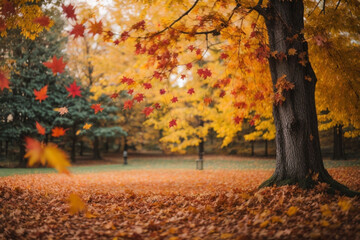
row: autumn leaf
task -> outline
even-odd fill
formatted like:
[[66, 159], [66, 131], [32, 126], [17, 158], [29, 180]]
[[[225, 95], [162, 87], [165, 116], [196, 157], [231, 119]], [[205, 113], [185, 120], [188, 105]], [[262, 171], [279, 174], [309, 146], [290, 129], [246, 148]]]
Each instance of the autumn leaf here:
[[86, 211], [86, 206], [82, 199], [77, 195], [73, 193], [71, 193], [68, 199], [69, 205], [69, 213], [72, 215], [77, 214], [77, 213]]
[[82, 24], [77, 23], [77, 24], [74, 25], [72, 30], [70, 31], [70, 35], [74, 35], [74, 38], [80, 37], [84, 37], [85, 26]]
[[48, 98], [47, 92], [48, 86], [49, 85], [46, 85], [38, 91], [35, 88], [34, 90], [35, 100], [39, 100], [40, 103], [47, 98]]
[[67, 5], [67, 6], [63, 4], [62, 7], [63, 11], [66, 15], [67, 18], [70, 19], [76, 20], [77, 18], [75, 12], [75, 7], [71, 4]]
[[128, 100], [124, 102], [123, 110], [124, 108], [124, 110], [129, 109], [130, 110], [131, 109], [133, 105], [133, 101], [132, 100]]
[[95, 114], [97, 114], [99, 111], [102, 112], [104, 108], [102, 108], [100, 104], [92, 104], [91, 108], [93, 109]]
[[9, 89], [9, 80], [6, 78], [5, 73], [4, 73], [0, 71], [0, 88], [2, 92], [5, 88]]
[[288, 51], [288, 55], [291, 56], [295, 55], [297, 52], [298, 51], [294, 48], [290, 48]]
[[116, 99], [119, 95], [119, 94], [115, 92], [116, 93], [111, 94], [110, 98], [112, 99]]
[[170, 128], [176, 126], [177, 124], [176, 119], [172, 119], [169, 123], [169, 126]]
[[53, 110], [58, 112], [59, 112], [59, 113], [61, 116], [68, 113], [68, 108], [66, 107], [59, 107], [61, 108], [56, 108]]
[[44, 165], [47, 163], [52, 167], [56, 169], [59, 173], [65, 173], [69, 174], [69, 170], [66, 168], [70, 166], [67, 156], [64, 151], [58, 148], [56, 144], [50, 143], [46, 145], [33, 138], [25, 137], [26, 147], [27, 152], [24, 157], [29, 158], [28, 165], [31, 166], [35, 165], [37, 163]]
[[207, 105], [211, 104], [212, 100], [213, 99], [209, 97], [205, 97], [204, 100], [204, 104]]
[[207, 77], [211, 77], [212, 74], [210, 70], [206, 68], [202, 69], [198, 69], [197, 73], [198, 73], [199, 76], [204, 78], [205, 80]]
[[229, 55], [225, 53], [221, 53], [220, 58], [220, 59], [224, 60], [228, 58], [229, 56]]
[[171, 100], [172, 103], [174, 103], [178, 102], [178, 98], [177, 97], [173, 97]]
[[146, 89], [151, 89], [152, 87], [151, 83], [143, 83], [143, 87]]
[[322, 205], [321, 204], [320, 209], [322, 213], [322, 216], [327, 217], [331, 217], [332, 215], [332, 213], [328, 205], [329, 204], [324, 204], [326, 205]]
[[166, 93], [166, 90], [164, 89], [160, 89], [160, 91], [159, 91], [161, 95], [162, 95]]
[[70, 87], [65, 87], [68, 92], [69, 92], [68, 97], [71, 96], [72, 96], [74, 99], [76, 95], [77, 96], [81, 97], [81, 93], [80, 86], [77, 86], [75, 79], [73, 83], [68, 86]]
[[194, 94], [195, 92], [194, 88], [189, 88], [191, 89], [188, 89], [187, 93], [190, 95]]
[[352, 206], [351, 201], [346, 199], [341, 199], [338, 201], [338, 205], [341, 209], [341, 211], [346, 212], [348, 212]]
[[292, 216], [296, 214], [298, 211], [298, 207], [294, 206], [291, 206], [286, 213], [287, 213], [288, 216]]
[[135, 99], [138, 103], [139, 102], [143, 101], [144, 97], [144, 94], [140, 93], [137, 93], [134, 97], [134, 101]]
[[92, 124], [86, 123], [85, 124], [83, 127], [83, 129], [88, 130], [92, 127]]
[[154, 108], [150, 106], [151, 107], [145, 107], [143, 111], [143, 112], [146, 116], [147, 117], [153, 112]]
[[63, 57], [60, 57], [58, 60], [55, 55], [54, 55], [52, 59], [52, 62], [44, 62], [43, 65], [52, 70], [54, 76], [55, 75], [58, 73], [61, 74], [63, 72], [66, 65], [66, 62], [63, 62]]
[[90, 26], [89, 33], [92, 33], [94, 37], [96, 34], [100, 34], [101, 35], [103, 31], [103, 27], [101, 19], [99, 22], [95, 22], [97, 21], [95, 19], [94, 22], [90, 22]]
[[39, 134], [44, 135], [45, 135], [46, 131], [47, 130], [36, 121], [36, 127]]
[[61, 127], [56, 127], [52, 129], [52, 136], [55, 137], [59, 137], [65, 135], [65, 134], [67, 130], [68, 129], [65, 129]]

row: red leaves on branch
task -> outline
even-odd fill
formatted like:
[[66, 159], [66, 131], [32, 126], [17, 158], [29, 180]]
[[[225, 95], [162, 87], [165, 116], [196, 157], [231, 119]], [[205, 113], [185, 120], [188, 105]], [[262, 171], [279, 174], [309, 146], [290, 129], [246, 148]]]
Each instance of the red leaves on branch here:
[[202, 69], [198, 69], [197, 72], [199, 76], [205, 79], [208, 77], [211, 77], [212, 74], [210, 70], [206, 68]]
[[52, 129], [52, 136], [55, 137], [60, 137], [64, 135], [65, 135], [65, 134], [68, 129], [65, 129], [61, 127], [56, 127]]
[[152, 88], [152, 84], [150, 83], [143, 83], [143, 87], [146, 89], [151, 89]]
[[47, 92], [48, 86], [49, 85], [46, 85], [38, 91], [35, 88], [34, 90], [35, 100], [39, 100], [41, 104], [41, 101], [46, 100], [44, 99], [48, 98]]
[[41, 26], [45, 27], [49, 26], [50, 22], [50, 18], [47, 16], [40, 16], [42, 17], [38, 17], [33, 20], [34, 23], [38, 23]]
[[205, 97], [204, 100], [204, 104], [206, 105], [210, 105], [212, 101], [213, 100], [209, 97]]
[[90, 22], [90, 26], [89, 33], [93, 34], [94, 37], [97, 34], [101, 35], [103, 31], [103, 27], [101, 19], [98, 23], [95, 19], [94, 22]]
[[172, 119], [169, 123], [169, 128], [177, 126], [177, 124], [176, 119]]
[[229, 56], [229, 55], [225, 53], [221, 53], [220, 58], [220, 59], [224, 60], [228, 58]]
[[84, 37], [85, 26], [82, 24], [77, 23], [72, 27], [74, 28], [70, 31], [70, 35], [74, 35], [74, 38], [80, 37]]
[[130, 95], [132, 95], [134, 91], [133, 89], [130, 89], [126, 92]]
[[37, 130], [40, 135], [45, 135], [46, 131], [46, 129], [36, 121], [36, 126]]
[[247, 106], [248, 105], [244, 102], [235, 102], [234, 105], [234, 107], [237, 107], [238, 109], [242, 108], [246, 108]]
[[131, 85], [135, 83], [135, 81], [131, 78], [130, 78], [123, 76], [122, 80], [121, 78], [121, 83], [126, 83], [127, 85]]
[[123, 110], [124, 108], [124, 110], [129, 109], [130, 110], [131, 109], [133, 105], [133, 101], [132, 100], [128, 100], [124, 102]]
[[190, 95], [194, 94], [195, 93], [194, 88], [189, 88], [191, 89], [188, 89], [187, 93]]
[[222, 90], [219, 95], [220, 98], [222, 98], [226, 95], [226, 91]]
[[192, 45], [191, 44], [188, 48], [192, 53], [193, 51], [193, 50], [197, 49]]
[[163, 78], [163, 74], [157, 71], [154, 71], [153, 77], [157, 79], [162, 80]]
[[155, 103], [154, 105], [155, 109], [160, 109], [161, 107], [159, 103]]
[[166, 90], [164, 89], [160, 89], [160, 91], [159, 91], [161, 95], [162, 95], [166, 93]]
[[120, 39], [121, 41], [125, 41], [130, 37], [129, 32], [125, 31], [122, 33], [121, 32]]
[[178, 102], [178, 98], [177, 97], [173, 97], [171, 100], [172, 103], [174, 103]]
[[145, 107], [143, 111], [143, 112], [146, 116], [147, 118], [154, 110], [154, 108], [150, 106], [151, 107]]
[[143, 20], [135, 24], [131, 27], [131, 29], [138, 30], [145, 30], [145, 21]]
[[91, 108], [93, 109], [95, 114], [97, 114], [99, 111], [102, 112], [104, 108], [102, 108], [100, 104], [92, 104]]
[[191, 64], [193, 63], [190, 63], [186, 64], [186, 69], [189, 70], [191, 69], [193, 65]]
[[62, 7], [63, 11], [68, 19], [71, 19], [76, 20], [77, 18], [75, 12], [75, 7], [71, 4], [67, 5], [67, 6], [63, 4]]
[[242, 118], [238, 116], [237, 116], [235, 118], [234, 116], [234, 121], [237, 125], [238, 124], [243, 122], [243, 118]]
[[0, 71], [0, 88], [2, 92], [5, 88], [9, 89], [9, 81], [5, 75], [5, 73]]
[[69, 92], [68, 97], [71, 96], [72, 96], [74, 99], [76, 95], [77, 96], [81, 97], [81, 93], [80, 86], [77, 86], [75, 79], [73, 83], [68, 86], [70, 87], [65, 87], [68, 92]]
[[110, 98], [112, 99], [116, 99], [119, 95], [119, 94], [115, 92], [116, 93], [111, 94]]
[[63, 62], [63, 57], [60, 57], [59, 59], [54, 55], [52, 59], [52, 62], [44, 62], [43, 65], [52, 70], [54, 76], [55, 75], [58, 73], [61, 74], [63, 72], [66, 65], [66, 62]]
[[140, 93], [137, 93], [134, 97], [134, 101], [135, 99], [138, 103], [139, 102], [143, 101], [144, 97], [145, 97], [144, 94]]

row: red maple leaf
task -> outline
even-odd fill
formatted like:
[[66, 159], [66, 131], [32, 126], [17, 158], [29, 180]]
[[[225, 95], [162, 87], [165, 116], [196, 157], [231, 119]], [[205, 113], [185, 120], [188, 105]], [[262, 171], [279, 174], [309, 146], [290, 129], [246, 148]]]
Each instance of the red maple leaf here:
[[186, 64], [187, 71], [188, 69], [189, 71], [192, 67], [192, 63], [190, 63]]
[[55, 55], [54, 55], [52, 59], [52, 62], [48, 61], [49, 62], [44, 62], [43, 65], [52, 70], [54, 76], [55, 75], [58, 73], [61, 74], [63, 72], [66, 65], [66, 62], [63, 62], [63, 57], [60, 57], [58, 60]]
[[121, 41], [126, 41], [129, 36], [130, 38], [129, 32], [125, 31], [122, 33], [121, 33], [120, 37]]
[[39, 134], [44, 135], [45, 135], [46, 131], [47, 130], [36, 121], [36, 127]]
[[116, 45], [118, 45], [120, 42], [117, 38], [113, 43]]
[[130, 89], [126, 92], [130, 95], [132, 95], [134, 91], [133, 89]]
[[164, 89], [160, 89], [160, 94], [162, 95], [166, 93], [166, 90]]
[[197, 49], [196, 52], [197, 55], [200, 55], [202, 53], [201, 49]]
[[223, 59], [224, 60], [228, 58], [229, 56], [229, 55], [225, 53], [221, 53], [220, 59]]
[[91, 108], [94, 109], [94, 113], [97, 114], [99, 111], [102, 112], [104, 108], [102, 108], [100, 104], [92, 104]]
[[226, 94], [227, 93], [223, 90], [222, 90], [219, 95], [219, 97], [223, 98]]
[[131, 109], [133, 105], [133, 101], [132, 100], [128, 100], [124, 102], [124, 108], [123, 106], [124, 111], [125, 109], [129, 109], [130, 110]]
[[8, 16], [12, 15], [16, 12], [14, 4], [11, 1], [3, 0], [1, 6], [2, 7], [0, 11], [2, 15], [6, 16], [4, 17], [10, 17]]
[[151, 83], [143, 83], [144, 88], [147, 89], [151, 89], [152, 87]]
[[241, 123], [242, 121], [243, 123], [243, 118], [242, 118], [238, 116], [237, 115], [234, 119], [234, 122], [237, 124]]
[[66, 15], [67, 18], [71, 19], [76, 20], [75, 7], [71, 4], [70, 4], [66, 6], [63, 3], [62, 7], [63, 11]]
[[35, 100], [39, 100], [41, 104], [41, 101], [45, 100], [48, 96], [47, 93], [48, 85], [46, 85], [38, 91], [35, 88], [34, 90]]
[[132, 79], [124, 76], [121, 80], [121, 83], [126, 83], [127, 85], [131, 85], [136, 82]]
[[9, 80], [6, 78], [5, 73], [4, 73], [0, 71], [0, 88], [2, 92], [5, 88], [9, 89]]
[[140, 30], [145, 30], [145, 21], [143, 20], [135, 24], [130, 28], [132, 29], [139, 30], [142, 29]]
[[150, 106], [151, 107], [145, 107], [143, 111], [143, 112], [146, 116], [146, 117], [150, 115], [154, 110], [154, 108]]
[[205, 97], [204, 100], [205, 105], [209, 105], [212, 101], [213, 100], [209, 97]]
[[169, 127], [173, 127], [178, 125], [177, 124], [176, 119], [172, 119], [169, 123]]
[[52, 136], [55, 137], [59, 137], [65, 135], [65, 134], [68, 129], [65, 129], [61, 127], [56, 127], [52, 129]]
[[141, 93], [137, 93], [134, 98], [134, 101], [135, 99], [138, 103], [139, 102], [143, 101], [144, 97], [145, 96]]
[[223, 86], [227, 86], [231, 81], [231, 79], [230, 78], [227, 78], [223, 79], [220, 81]]
[[192, 45], [191, 44], [188, 48], [191, 52], [196, 48]]
[[94, 37], [96, 34], [100, 34], [101, 35], [103, 31], [103, 27], [101, 19], [99, 22], [95, 22], [97, 21], [95, 19], [94, 22], [90, 22], [90, 26], [89, 33], [92, 33]]
[[73, 83], [68, 86], [70, 87], [66, 87], [66, 90], [69, 92], [68, 97], [71, 96], [72, 96], [74, 99], [76, 95], [77, 96], [81, 97], [81, 93], [80, 86], [78, 86], [77, 87], [76, 82], [75, 79]]
[[204, 78], [205, 80], [207, 77], [211, 77], [212, 74], [210, 70], [206, 68], [202, 69], [198, 69], [197, 73], [198, 73], [199, 76]]
[[116, 93], [111, 94], [110, 98], [115, 99], [119, 96], [119, 94], [115, 92]]
[[173, 97], [171, 100], [172, 103], [174, 103], [178, 102], [178, 98], [177, 97]]
[[160, 109], [161, 107], [159, 103], [155, 103], [154, 105], [155, 109]]
[[50, 18], [47, 16], [40, 16], [42, 17], [38, 17], [33, 20], [34, 23], [38, 23], [41, 26], [45, 27], [49, 26], [50, 22]]
[[163, 74], [157, 71], [154, 71], [153, 77], [158, 79], [161, 80], [162, 80], [163, 76]]
[[186, 75], [182, 74], [180, 78], [183, 80], [186, 78]]
[[84, 25], [78, 23], [76, 24], [75, 24], [73, 28], [70, 32], [70, 35], [74, 35], [74, 38], [76, 38], [80, 36], [80, 37], [84, 37], [84, 33], [85, 29]]
[[189, 88], [191, 89], [188, 89], [187, 93], [191, 95], [195, 93], [194, 88]]

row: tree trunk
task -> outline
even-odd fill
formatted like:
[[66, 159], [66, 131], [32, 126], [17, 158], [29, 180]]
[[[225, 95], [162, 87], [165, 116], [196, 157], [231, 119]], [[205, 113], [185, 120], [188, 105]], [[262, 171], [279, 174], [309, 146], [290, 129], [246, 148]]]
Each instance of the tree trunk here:
[[9, 144], [8, 146], [8, 140], [6, 140], [5, 143], [5, 158], [9, 157], [8, 156], [8, 148]]
[[79, 155], [82, 156], [83, 156], [84, 144], [84, 143], [81, 139], [80, 144], [80, 150]]
[[267, 158], [268, 154], [268, 140], [265, 140], [265, 155]]
[[2, 152], [3, 146], [3, 141], [0, 140], [0, 159], [2, 155], [2, 154], [3, 150]]
[[106, 138], [106, 140], [104, 146], [104, 152], [107, 153], [109, 152], [109, 138]]
[[73, 132], [72, 141], [71, 157], [71, 162], [74, 162], [72, 163], [76, 162], [76, 144], [77, 140], [76, 131], [76, 126], [74, 123], [73, 128], [72, 134]]
[[[302, 187], [311, 187], [316, 183], [312, 180], [312, 176], [318, 176], [318, 180], [329, 183], [333, 189], [348, 191], [346, 187], [333, 180], [324, 167], [320, 147], [317, 116], [315, 105], [315, 87], [317, 79], [308, 58], [308, 46], [306, 41], [302, 32], [304, 28], [304, 11], [303, 0], [293, 1], [270, 0], [270, 4], [264, 14], [269, 38], [270, 52], [287, 53], [290, 48], [295, 48], [298, 54], [282, 59], [277, 59], [273, 57], [269, 57], [269, 63], [274, 92], [278, 91], [275, 86], [279, 78], [286, 74], [286, 80], [294, 84], [294, 89], [282, 92], [286, 100], [281, 104], [274, 104], [273, 109], [273, 115], [276, 128], [276, 167], [275, 172], [271, 178], [263, 183], [260, 187], [274, 185], [294, 184], [297, 183]], [[311, 81], [305, 80], [306, 76], [311, 78]], [[303, 60], [304, 67], [299, 61]]]
[[26, 160], [24, 156], [25, 156], [25, 145], [23, 139], [22, 141], [23, 137], [19, 138], [21, 139], [19, 143], [19, 166], [22, 167], [26, 167]]
[[100, 160], [101, 158], [99, 146], [100, 145], [99, 141], [99, 137], [95, 136], [94, 138], [93, 151], [93, 158], [96, 160]]
[[254, 141], [251, 141], [251, 156], [254, 156]]
[[336, 125], [334, 128], [334, 136], [333, 155], [333, 159], [336, 160], [346, 159], [344, 148], [343, 135], [342, 125]]
[[124, 146], [123, 155], [124, 165], [127, 165], [128, 164], [127, 160], [128, 154], [127, 150], [128, 151], [127, 137], [124, 137]]

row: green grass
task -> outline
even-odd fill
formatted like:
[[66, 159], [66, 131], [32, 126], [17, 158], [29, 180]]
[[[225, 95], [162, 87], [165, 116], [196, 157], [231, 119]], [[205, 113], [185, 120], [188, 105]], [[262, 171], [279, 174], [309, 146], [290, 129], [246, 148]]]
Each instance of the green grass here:
[[[117, 164], [108, 164], [85, 166], [75, 166], [70, 168], [72, 173], [85, 173], [98, 172], [115, 171], [134, 170], [157, 169], [196, 169], [195, 160], [181, 159], [171, 158], [173, 159], [129, 159], [129, 165]], [[238, 169], [242, 170], [251, 169], [268, 169], [270, 170], [275, 168], [275, 161], [266, 159], [258, 160], [243, 160], [239, 161], [235, 160], [210, 159], [204, 161], [204, 169]], [[0, 168], [0, 176], [5, 176], [40, 173], [52, 173], [57, 172], [50, 168]], [[331, 168], [351, 166], [360, 167], [360, 159], [356, 160], [346, 160], [342, 161], [324, 160], [325, 168]], [[123, 161], [119, 158], [119, 162]]]

